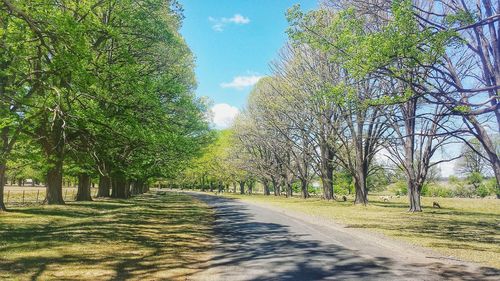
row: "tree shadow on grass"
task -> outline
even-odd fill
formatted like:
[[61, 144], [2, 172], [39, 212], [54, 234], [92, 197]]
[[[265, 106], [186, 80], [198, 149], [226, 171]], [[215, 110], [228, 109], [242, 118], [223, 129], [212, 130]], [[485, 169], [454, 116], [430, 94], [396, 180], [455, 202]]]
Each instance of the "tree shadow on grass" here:
[[0, 279], [36, 280], [40, 279], [63, 280], [185, 280], [179, 276], [188, 276], [196, 265], [204, 261], [204, 254], [209, 248], [211, 212], [205, 207], [192, 201], [188, 196], [171, 194], [160, 196], [148, 194], [127, 201], [117, 200], [109, 200], [84, 203], [71, 203], [62, 207], [44, 206], [46, 207], [13, 209], [9, 216], [14, 216], [18, 213], [32, 215], [26, 222], [9, 223], [0, 220], [0, 256], [5, 257], [0, 260]]

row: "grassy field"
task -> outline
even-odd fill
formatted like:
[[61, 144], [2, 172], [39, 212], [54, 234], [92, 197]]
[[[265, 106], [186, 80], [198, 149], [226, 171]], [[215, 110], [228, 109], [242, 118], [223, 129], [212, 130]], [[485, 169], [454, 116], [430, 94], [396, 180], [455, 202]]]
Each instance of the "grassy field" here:
[[0, 214], [0, 280], [185, 280], [196, 271], [196, 265], [208, 259], [210, 232], [213, 215], [211, 210], [204, 204], [186, 195], [171, 193], [164, 194], [148, 194], [127, 200], [105, 200], [83, 203], [72, 202], [64, 206], [12, 207], [8, 213]]
[[[424, 213], [407, 213], [408, 206], [407, 198], [393, 198], [388, 202], [383, 202], [376, 196], [370, 197], [370, 205], [365, 207], [361, 206], [355, 206], [350, 202], [330, 202], [315, 198], [304, 200], [297, 198], [290, 198], [256, 195], [226, 195], [248, 201], [266, 204], [303, 213], [344, 224], [350, 228], [359, 228], [379, 232], [391, 237], [404, 240], [414, 244], [430, 248], [442, 254], [495, 267], [500, 269], [500, 200], [494, 199], [437, 198], [423, 198]], [[438, 201], [443, 209], [432, 209], [432, 201]]]

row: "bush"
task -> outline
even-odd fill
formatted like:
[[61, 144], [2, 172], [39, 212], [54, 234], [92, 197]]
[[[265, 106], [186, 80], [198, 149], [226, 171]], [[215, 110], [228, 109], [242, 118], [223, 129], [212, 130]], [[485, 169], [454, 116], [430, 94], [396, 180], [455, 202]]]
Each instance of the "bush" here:
[[404, 196], [408, 194], [408, 187], [405, 181], [399, 181], [394, 184], [392, 189], [396, 196], [397, 195]]
[[483, 198], [491, 194], [492, 192], [489, 187], [485, 184], [481, 184], [476, 190], [476, 195], [482, 198]]
[[452, 176], [449, 176], [448, 180], [449, 184], [454, 185], [458, 184], [459, 183], [459, 179], [455, 176], [451, 175]]
[[455, 185], [453, 192], [455, 197], [464, 197], [462, 198], [468, 197], [472, 197], [474, 193], [470, 186], [465, 185], [464, 183], [458, 182], [457, 185]]
[[441, 186], [434, 184], [425, 184], [424, 187], [426, 191], [425, 194], [423, 192], [422, 195], [433, 197], [453, 197], [454, 194], [453, 193], [451, 189]]
[[336, 173], [334, 177], [334, 193], [338, 195], [348, 195], [354, 193], [354, 183], [351, 176], [346, 173]]

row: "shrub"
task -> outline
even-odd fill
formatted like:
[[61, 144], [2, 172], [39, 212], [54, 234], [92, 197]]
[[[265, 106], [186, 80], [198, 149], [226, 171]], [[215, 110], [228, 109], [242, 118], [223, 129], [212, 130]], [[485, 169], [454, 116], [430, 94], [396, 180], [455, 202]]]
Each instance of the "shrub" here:
[[472, 197], [474, 193], [472, 189], [468, 186], [461, 182], [458, 182], [457, 185], [455, 185], [453, 192], [455, 197]]
[[476, 195], [482, 198], [483, 198], [491, 194], [492, 192], [489, 187], [485, 184], [481, 184], [476, 190]]
[[354, 183], [351, 176], [349, 174], [345, 173], [336, 173], [334, 177], [334, 193], [338, 195], [348, 195], [354, 193]]
[[433, 184], [427, 184], [423, 186], [426, 187], [426, 193], [421, 195], [424, 195], [434, 197], [453, 197], [454, 194], [453, 193], [451, 189], [439, 185]]
[[449, 175], [448, 182], [449, 184], [454, 185], [458, 184], [459, 183], [459, 179], [455, 176], [451, 175], [450, 177]]
[[399, 181], [395, 183], [393, 188], [391, 189], [394, 191], [395, 195], [398, 195], [403, 196], [408, 194], [408, 187], [405, 181]]

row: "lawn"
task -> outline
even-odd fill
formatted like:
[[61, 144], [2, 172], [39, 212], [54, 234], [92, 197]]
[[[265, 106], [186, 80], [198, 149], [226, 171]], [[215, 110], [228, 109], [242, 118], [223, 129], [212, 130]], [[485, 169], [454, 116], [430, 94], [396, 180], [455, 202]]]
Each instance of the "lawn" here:
[[213, 213], [206, 205], [186, 195], [168, 192], [147, 194], [127, 200], [102, 200], [84, 203], [72, 202], [63, 206], [11, 207], [10, 212], [0, 214], [0, 280], [166, 280], [187, 280], [190, 275], [196, 273], [196, 266], [208, 259]]
[[[343, 224], [350, 228], [359, 228], [377, 232], [418, 245], [430, 248], [445, 255], [494, 267], [500, 268], [500, 200], [494, 199], [438, 198], [423, 197], [424, 212], [420, 213], [407, 213], [408, 204], [406, 198], [393, 198], [388, 202], [382, 202], [377, 196], [371, 196], [369, 206], [355, 206], [350, 202], [330, 202], [316, 198], [304, 199], [256, 195], [232, 195], [225, 195], [247, 201], [269, 205], [296, 212], [305, 213], [327, 221], [332, 221]], [[442, 208], [438, 209], [432, 208], [432, 201], [438, 201]]]

